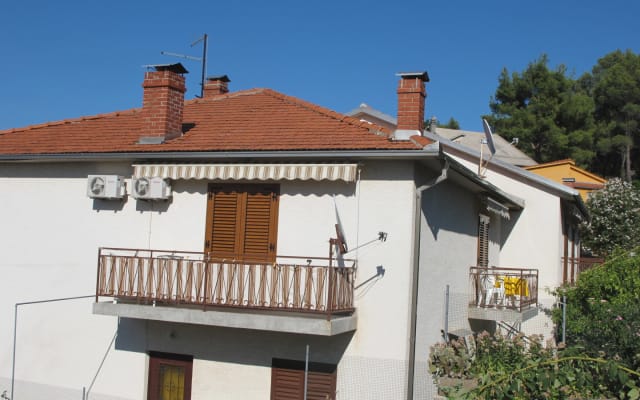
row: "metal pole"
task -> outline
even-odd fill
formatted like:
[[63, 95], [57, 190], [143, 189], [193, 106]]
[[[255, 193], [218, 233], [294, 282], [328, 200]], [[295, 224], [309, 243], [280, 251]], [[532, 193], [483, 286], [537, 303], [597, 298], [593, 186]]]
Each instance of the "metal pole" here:
[[208, 35], [205, 33], [203, 36], [203, 51], [202, 62], [201, 83], [201, 93], [200, 97], [203, 98], [204, 96], [204, 92], [206, 73], [207, 44], [208, 40]]
[[18, 306], [43, 303], [54, 302], [87, 298], [93, 298], [97, 296], [92, 295], [61, 298], [24, 302], [15, 303], [14, 316], [13, 348], [12, 361], [11, 393], [11, 400], [15, 399], [14, 398], [15, 370], [16, 358], [16, 352], [17, 328]]
[[86, 389], [83, 385], [82, 394], [82, 400], [86, 400]]
[[307, 396], [308, 378], [308, 374], [309, 354], [309, 346], [307, 343], [306, 347], [305, 366], [304, 386], [304, 395], [303, 400], [307, 400]]
[[445, 305], [444, 326], [444, 338], [446, 343], [450, 342], [449, 341], [448, 329], [449, 309], [449, 303], [450, 291], [449, 293], [450, 288], [449, 284], [446, 285], [445, 296]]
[[16, 336], [17, 328], [17, 316], [18, 304], [15, 304], [14, 309], [14, 323], [13, 342], [12, 365], [11, 388], [11, 397], [10, 395], [11, 400], [15, 399], [14, 398], [14, 392], [15, 370], [16, 348], [16, 340], [17, 334]]

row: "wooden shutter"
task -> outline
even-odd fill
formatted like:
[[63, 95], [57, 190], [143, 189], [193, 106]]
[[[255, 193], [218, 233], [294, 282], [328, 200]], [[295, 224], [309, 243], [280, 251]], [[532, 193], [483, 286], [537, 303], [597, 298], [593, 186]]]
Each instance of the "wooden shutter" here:
[[480, 214], [479, 218], [478, 231], [478, 241], [477, 262], [477, 266], [482, 267], [488, 267], [489, 263], [489, 225], [490, 219], [488, 216]]
[[[271, 400], [299, 400], [304, 398], [304, 383], [305, 369], [304, 362], [300, 361], [274, 359], [272, 367], [271, 396]], [[307, 384], [307, 400], [334, 400], [336, 389], [336, 365], [317, 363], [310, 363], [309, 368]]]
[[281, 368], [276, 368], [272, 368], [271, 395], [271, 400], [299, 400], [303, 398], [304, 388], [304, 370], [301, 375], [300, 370], [293, 370]]
[[211, 185], [208, 192], [207, 225], [205, 244], [205, 251], [209, 253], [214, 257], [229, 258], [242, 258], [261, 261], [274, 261], [276, 253], [277, 226], [279, 191], [276, 185]]

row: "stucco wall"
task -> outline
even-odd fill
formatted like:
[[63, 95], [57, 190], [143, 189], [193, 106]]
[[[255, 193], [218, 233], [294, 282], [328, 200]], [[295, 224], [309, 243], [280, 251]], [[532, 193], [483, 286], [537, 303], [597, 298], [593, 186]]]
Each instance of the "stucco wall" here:
[[[13, 305], [18, 302], [94, 294], [95, 289], [97, 249], [101, 246], [202, 251], [204, 238], [207, 181], [174, 181], [171, 202], [146, 203], [129, 197], [125, 202], [88, 199], [86, 195], [86, 175], [97, 173], [131, 175], [132, 169], [129, 163], [3, 165], [0, 174], [0, 191], [2, 195], [0, 240], [3, 256], [0, 260], [0, 277], [6, 289], [0, 293], [0, 317], [4, 321], [13, 321]], [[328, 239], [335, 236], [336, 208], [351, 249], [376, 238], [380, 230], [388, 233], [387, 242], [373, 241], [347, 256], [358, 258], [356, 301], [359, 330], [341, 341], [338, 369], [338, 399], [396, 399], [405, 391], [409, 308], [413, 197], [413, 166], [409, 163], [370, 162], [363, 166], [361, 183], [281, 182], [278, 234], [278, 254], [326, 257], [329, 250]], [[59, 398], [79, 397], [83, 387], [89, 387], [106, 352], [105, 361], [92, 389], [92, 394], [134, 399], [145, 398], [147, 350], [172, 351], [159, 348], [173, 341], [162, 335], [166, 324], [154, 329], [135, 327], [120, 331], [115, 350], [107, 348], [117, 328], [117, 318], [91, 315], [91, 299], [20, 307], [16, 363], [16, 396], [21, 399], [40, 398], [38, 388], [44, 385], [52, 393], [62, 393]], [[209, 398], [208, 390], [232, 394], [263, 393], [270, 382], [270, 369], [264, 367], [269, 352], [301, 360], [304, 356], [304, 343], [313, 342], [312, 358], [326, 353], [321, 347], [332, 346], [316, 338], [292, 335], [277, 338], [260, 332], [242, 333], [229, 329], [220, 329], [232, 348], [238, 349], [249, 343], [245, 356], [259, 349], [263, 361], [215, 359], [215, 352], [206, 352], [194, 362], [193, 399]], [[176, 325], [182, 345], [198, 350], [209, 347], [219, 331]], [[0, 386], [11, 377], [11, 340], [4, 340], [0, 345]], [[13, 324], [9, 322], [0, 327], [1, 337], [12, 338]], [[255, 378], [255, 386], [247, 385], [247, 375]], [[272, 337], [265, 346], [260, 346], [265, 337]], [[128, 336], [138, 347], [125, 343]], [[371, 369], [365, 375], [361, 368]]]

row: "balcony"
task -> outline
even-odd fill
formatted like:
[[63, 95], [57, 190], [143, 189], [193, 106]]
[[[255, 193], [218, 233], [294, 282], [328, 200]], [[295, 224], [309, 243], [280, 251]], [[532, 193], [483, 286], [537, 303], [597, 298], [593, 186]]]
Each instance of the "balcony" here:
[[[355, 261], [341, 259], [338, 267], [335, 259], [323, 258], [279, 256], [275, 262], [213, 258], [204, 253], [172, 251], [110, 248], [100, 248], [98, 255], [95, 313], [123, 317], [217, 326], [330, 336], [355, 330], [356, 322], [353, 303]], [[111, 297], [112, 301], [100, 302], [100, 297]]]
[[538, 292], [538, 270], [534, 269], [483, 267], [470, 267], [470, 292], [472, 296], [469, 301], [469, 318], [487, 320], [521, 322], [530, 319], [537, 314]]
[[595, 257], [562, 257], [562, 262], [564, 270], [564, 283], [569, 283], [567, 284], [573, 285], [576, 283], [577, 279], [581, 273], [589, 269], [604, 263], [604, 259]]

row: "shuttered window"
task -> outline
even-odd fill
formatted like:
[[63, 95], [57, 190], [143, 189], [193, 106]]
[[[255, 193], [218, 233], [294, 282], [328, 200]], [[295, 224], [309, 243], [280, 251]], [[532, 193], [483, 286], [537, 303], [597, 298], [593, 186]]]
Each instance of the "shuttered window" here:
[[480, 214], [479, 218], [478, 231], [478, 239], [477, 262], [477, 266], [482, 267], [489, 267], [489, 225], [490, 219], [488, 216]]
[[277, 221], [279, 190], [277, 185], [213, 185], [209, 185], [207, 213], [207, 224], [205, 244], [205, 251], [214, 257], [257, 260], [262, 261], [274, 261], [276, 253]]
[[[271, 396], [271, 400], [299, 400], [304, 398], [304, 389], [305, 367], [304, 362], [298, 361], [274, 359], [272, 367]], [[310, 363], [309, 368], [307, 382], [307, 400], [334, 400], [336, 388], [336, 369], [335, 365], [319, 363]]]

